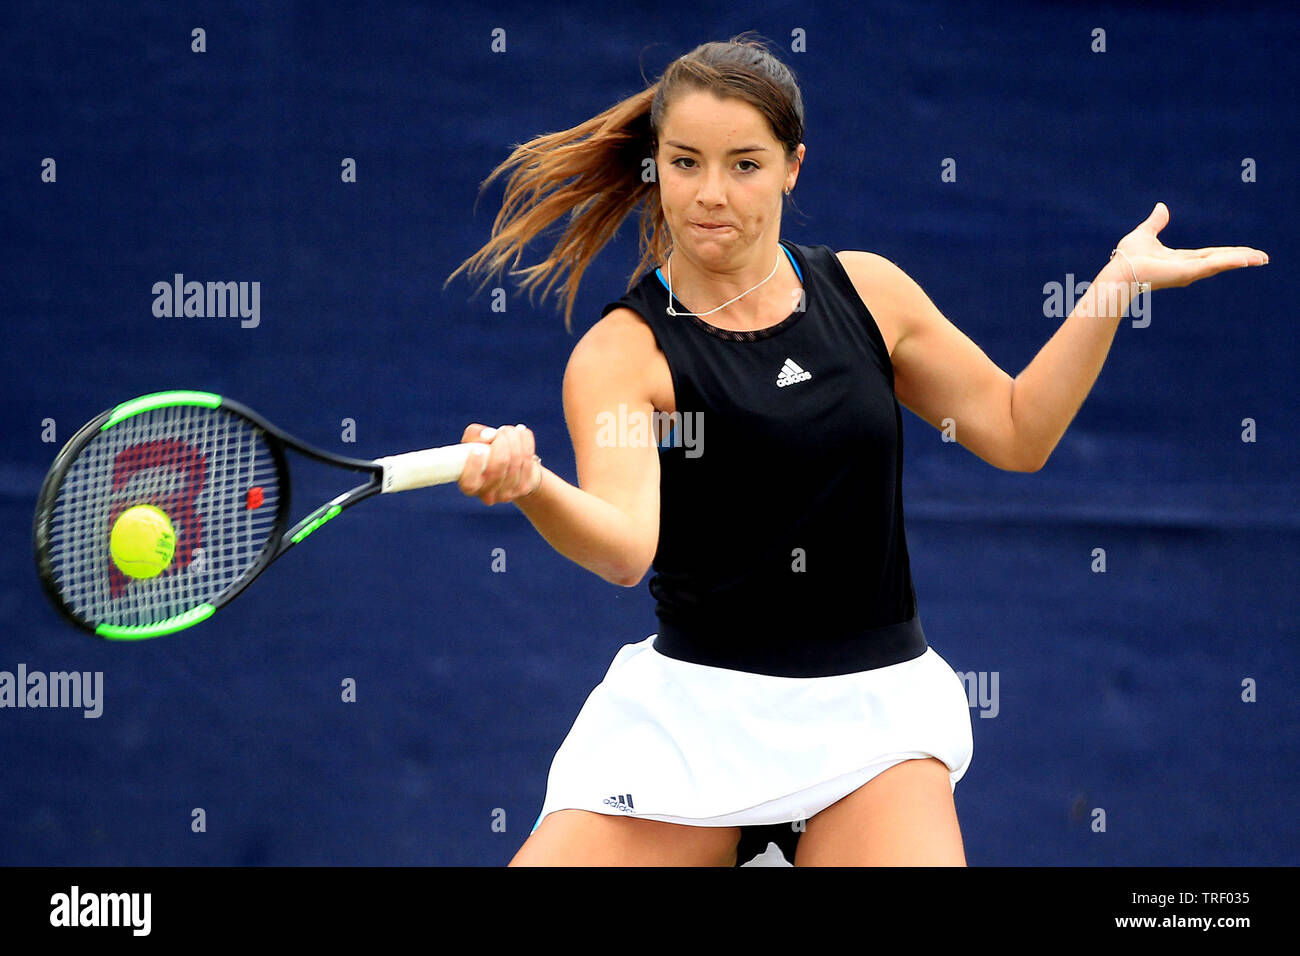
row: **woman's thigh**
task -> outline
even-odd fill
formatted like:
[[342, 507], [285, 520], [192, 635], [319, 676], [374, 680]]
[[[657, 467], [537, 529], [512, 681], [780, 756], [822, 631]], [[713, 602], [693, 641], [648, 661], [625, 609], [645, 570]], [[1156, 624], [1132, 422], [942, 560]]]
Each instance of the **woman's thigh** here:
[[548, 814], [512, 859], [511, 866], [735, 866], [740, 827], [707, 827], [683, 825], [567, 808]]
[[936, 758], [906, 760], [878, 774], [861, 787], [810, 818], [800, 840], [794, 862], [796, 866], [965, 866], [966, 862], [947, 765]]

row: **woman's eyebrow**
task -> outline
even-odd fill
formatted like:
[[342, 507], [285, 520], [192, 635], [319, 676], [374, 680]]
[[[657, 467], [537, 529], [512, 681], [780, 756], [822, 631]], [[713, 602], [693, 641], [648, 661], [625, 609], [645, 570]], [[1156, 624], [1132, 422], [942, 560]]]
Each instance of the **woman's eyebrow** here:
[[[767, 151], [766, 147], [755, 145], [728, 150], [726, 155], [731, 155], [739, 153]], [[667, 141], [665, 145], [687, 151], [700, 153], [701, 151], [691, 146], [681, 143], [673, 141]]]

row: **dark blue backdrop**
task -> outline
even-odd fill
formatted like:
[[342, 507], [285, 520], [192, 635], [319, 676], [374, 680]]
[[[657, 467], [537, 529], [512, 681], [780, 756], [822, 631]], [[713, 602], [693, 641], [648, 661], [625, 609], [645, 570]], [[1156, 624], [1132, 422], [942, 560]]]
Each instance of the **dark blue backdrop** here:
[[[125, 397], [169, 387], [205, 388], [238, 398], [305, 439], [350, 455], [373, 456], [458, 440], [467, 422], [530, 424], [549, 468], [576, 480], [559, 394], [563, 367], [576, 338], [623, 289], [637, 256], [632, 221], [586, 273], [571, 336], [551, 303], [534, 307], [511, 285], [504, 315], [464, 279], [443, 290], [445, 276], [487, 238], [502, 190], [494, 184], [474, 211], [477, 186], [517, 141], [574, 125], [635, 91], [691, 46], [753, 29], [770, 38], [800, 80], [807, 109], [807, 160], [782, 234], [796, 241], [877, 251], [897, 261], [999, 366], [1016, 376], [1062, 322], [1043, 315], [1045, 283], [1091, 280], [1117, 241], [1165, 200], [1167, 246], [1244, 244], [1268, 250], [1273, 264], [1154, 294], [1149, 328], [1122, 323], [1096, 386], [1045, 469], [1035, 474], [999, 473], [907, 412], [905, 502], [914, 577], [927, 637], [957, 671], [998, 675], [998, 715], [974, 705], [975, 757], [955, 796], [971, 864], [1296, 864], [1300, 845], [1292, 792], [1297, 770], [1295, 313], [1296, 94], [1294, 5], [970, 5], [962, 3], [786, 4], [758, 0], [742, 10], [519, 4], [6, 3], [0, 13], [0, 193], [5, 357], [0, 550], [0, 669], [103, 671], [104, 711], [0, 709], [0, 864], [505, 864], [524, 840], [540, 807], [551, 756], [618, 647], [656, 629], [648, 591], [610, 586], [552, 551], [514, 506], [487, 507], [450, 487], [380, 499], [324, 529], [213, 620], [176, 636], [130, 645], [96, 642], [62, 623], [39, 592], [29, 545], [34, 494], [55, 452], [83, 421]], [[193, 279], [261, 282], [261, 322], [153, 316], [151, 287], [179, 272]], [[336, 487], [303, 473], [305, 503]], [[357, 160], [357, 183], [340, 182], [344, 157]], [[940, 182], [943, 159], [957, 160], [957, 182]], [[343, 679], [356, 679], [358, 702], [340, 701]], [[193, 28], [206, 30], [206, 53], [191, 52]], [[57, 161], [57, 182], [41, 182], [44, 158]], [[490, 570], [495, 548], [506, 549], [506, 573]]]

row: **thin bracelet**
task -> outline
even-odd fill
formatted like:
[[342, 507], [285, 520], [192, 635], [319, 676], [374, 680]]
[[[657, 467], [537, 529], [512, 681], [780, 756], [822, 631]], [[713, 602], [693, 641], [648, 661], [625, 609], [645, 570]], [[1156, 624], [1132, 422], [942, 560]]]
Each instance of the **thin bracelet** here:
[[[544, 476], [544, 472], [539, 471], [539, 480], [534, 489], [522, 496], [518, 496], [515, 500], [521, 500], [534, 494], [540, 489]], [[541, 460], [539, 456], [535, 454], [533, 456], [533, 461], [537, 463], [540, 467]]]
[[1130, 266], [1130, 270], [1133, 272], [1134, 283], [1137, 287], [1139, 295], [1150, 292], [1150, 282], [1143, 283], [1138, 280], [1135, 269], [1126, 254], [1117, 248], [1112, 250], [1109, 258], [1112, 259], [1116, 253], [1120, 254]]

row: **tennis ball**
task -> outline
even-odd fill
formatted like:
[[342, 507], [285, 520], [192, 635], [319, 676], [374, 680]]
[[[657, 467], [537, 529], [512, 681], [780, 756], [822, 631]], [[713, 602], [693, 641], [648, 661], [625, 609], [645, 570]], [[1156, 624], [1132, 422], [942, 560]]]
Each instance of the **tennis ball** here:
[[126, 509], [113, 525], [110, 536], [110, 553], [115, 563], [124, 574], [133, 578], [151, 578], [161, 574], [172, 561], [175, 545], [174, 529], [167, 514], [155, 506], [143, 504]]

